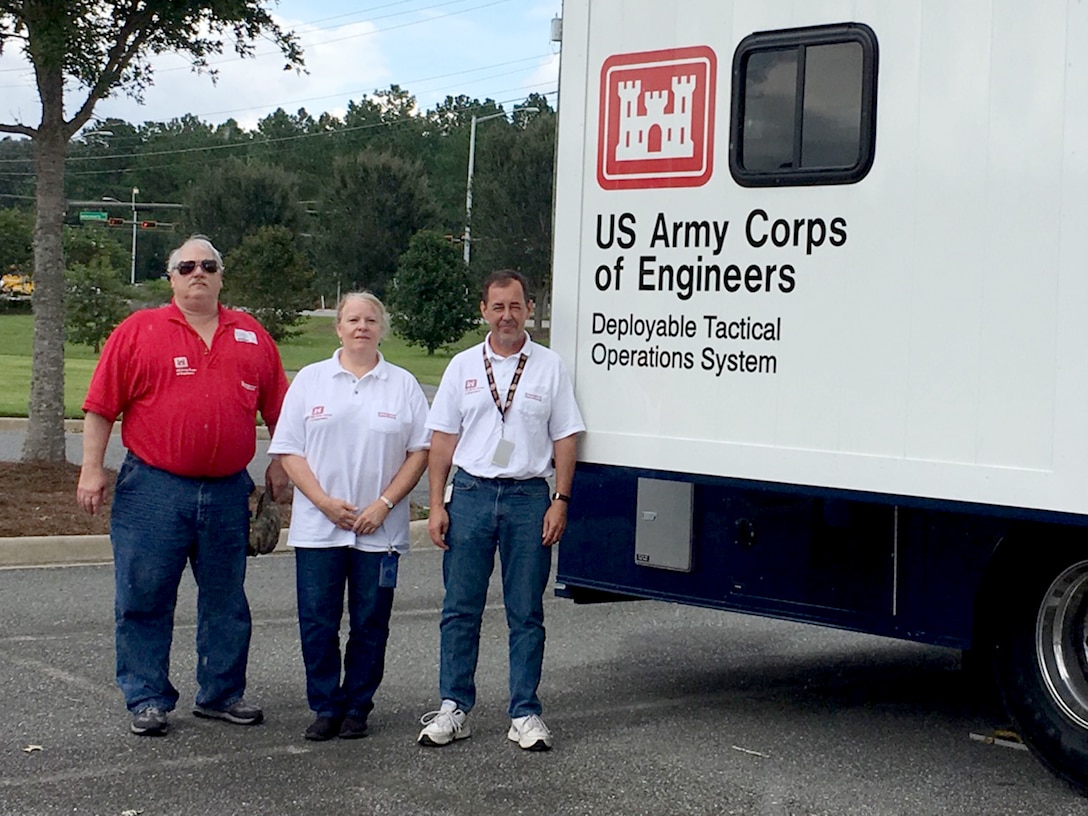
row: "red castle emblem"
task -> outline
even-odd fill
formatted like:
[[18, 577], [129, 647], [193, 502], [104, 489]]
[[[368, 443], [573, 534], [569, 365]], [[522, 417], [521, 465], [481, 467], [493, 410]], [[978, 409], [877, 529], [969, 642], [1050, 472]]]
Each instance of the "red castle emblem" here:
[[717, 65], [715, 53], [706, 45], [685, 48], [615, 55], [606, 60], [601, 71], [597, 174], [599, 185], [605, 189], [621, 189], [701, 186], [709, 180], [713, 167], [714, 110]]

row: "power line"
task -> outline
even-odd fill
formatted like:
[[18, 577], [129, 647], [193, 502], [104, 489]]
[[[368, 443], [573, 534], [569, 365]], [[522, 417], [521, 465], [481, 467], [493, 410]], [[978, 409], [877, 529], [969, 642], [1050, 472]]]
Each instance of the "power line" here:
[[[89, 156], [66, 156], [66, 163], [93, 161], [108, 161], [108, 160], [192, 152], [207, 151], [236, 148], [243, 144], [251, 144], [252, 142], [232, 143], [222, 145], [211, 145], [189, 148], [181, 148], [169, 151], [136, 151], [124, 153], [102, 153]], [[334, 131], [324, 131], [320, 133], [294, 135], [265, 141], [288, 140], [316, 136], [334, 132], [351, 132], [355, 128], [341, 128]], [[0, 165], [26, 163], [34, 162], [34, 157], [22, 158], [0, 159]], [[515, 90], [521, 91], [552, 84], [548, 82], [525, 86], [518, 89], [504, 89], [496, 93], [505, 93]], [[491, 79], [508, 75], [516, 72], [505, 72], [478, 79], [482, 80]], [[508, 99], [497, 104], [515, 103], [522, 100]], [[543, 95], [548, 96], [554, 94], [555, 89], [544, 91]], [[485, 66], [471, 71], [486, 70]], [[499, 63], [496, 67], [513, 63]], [[284, 104], [293, 103], [282, 103], [277, 107], [282, 108]], [[431, 79], [443, 78], [439, 76]], [[457, 76], [455, 74], [444, 76]], [[421, 82], [427, 80], [415, 80]]]
[[[428, 77], [410, 80], [398, 84], [406, 88], [431, 81], [456, 77], [491, 69], [530, 62], [552, 56], [549, 54], [542, 54], [534, 56], [511, 61]], [[278, 108], [333, 98], [346, 98], [350, 99], [356, 94], [368, 95], [373, 90], [356, 90], [289, 101], [274, 103]], [[259, 107], [267, 109], [267, 105], [230, 109], [200, 113], [200, 116], [217, 116], [255, 110]], [[476, 78], [475, 82], [518, 73], [512, 71]]]
[[[492, 0], [490, 2], [423, 19], [336, 39], [318, 42], [312, 42], [302, 47], [313, 47], [363, 36], [367, 36], [414, 25], [440, 21], [448, 17], [467, 13], [484, 8], [509, 2], [511, 0]], [[446, 1], [403, 11], [357, 21], [366, 22], [428, 11], [466, 1], [464, 0], [446, 0]], [[359, 11], [320, 19], [313, 22], [320, 22], [368, 13], [372, 11], [412, 2], [412, 0], [398, 0]], [[266, 56], [281, 56], [281, 52], [272, 50], [253, 54], [247, 57], [229, 57], [209, 63], [209, 67], [241, 61], [243, 59], [255, 59]], [[0, 68], [0, 73], [9, 73], [22, 71], [33, 72], [32, 66], [28, 65], [22, 67]], [[180, 66], [173, 68], [161, 69], [161, 72], [187, 70], [192, 66]], [[339, 26], [330, 26], [326, 28], [317, 28], [316, 31], [331, 30]], [[21, 87], [21, 85], [8, 85], [0, 88]], [[299, 25], [303, 27], [313, 24], [305, 22]]]
[[[345, 98], [349, 100], [357, 93], [367, 97], [367, 92], [359, 90], [279, 102], [272, 102], [262, 105], [208, 112], [198, 112], [190, 114], [199, 117], [239, 114], [260, 109], [272, 110], [334, 98]], [[347, 40], [362, 36], [429, 22], [440, 22], [454, 15], [460, 15], [509, 2], [509, 0], [493, 0], [423, 20], [417, 20], [386, 28], [313, 43], [311, 47]], [[466, 76], [500, 67], [522, 64], [550, 58], [552, 54], [542, 54], [536, 56], [415, 79], [397, 83], [405, 87], [460, 76]], [[320, 22], [356, 16], [376, 10], [402, 5], [413, 0], [398, 0], [377, 5], [361, 11], [321, 19], [314, 22]], [[393, 17], [409, 13], [419, 13], [455, 4], [465, 0], [447, 0], [443, 2], [418, 7], [376, 18]], [[512, 74], [517, 72], [511, 71], [473, 78], [474, 83]], [[456, 90], [455, 85], [429, 89], [428, 94], [434, 94], [447, 89]], [[0, 159], [0, 165], [30, 161], [22, 159]], [[156, 69], [157, 73], [175, 70], [171, 68]], [[241, 57], [216, 63], [240, 61]], [[110, 120], [119, 120], [114, 116], [110, 116]], [[265, 55], [279, 52], [265, 52]], [[181, 66], [188, 69], [192, 66]]]

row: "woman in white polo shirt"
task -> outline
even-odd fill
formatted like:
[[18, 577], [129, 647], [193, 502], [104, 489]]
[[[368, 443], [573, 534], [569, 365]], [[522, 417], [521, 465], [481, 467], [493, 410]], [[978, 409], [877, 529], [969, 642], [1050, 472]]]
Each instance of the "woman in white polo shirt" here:
[[[424, 428], [428, 407], [422, 390], [412, 374], [385, 361], [377, 347], [390, 322], [382, 302], [370, 293], [346, 294], [338, 304], [336, 330], [342, 346], [327, 360], [307, 366], [296, 375], [285, 398], [269, 452], [278, 455], [295, 486], [288, 542], [295, 550], [300, 633], [307, 680], [308, 704], [316, 716], [303, 735], [310, 740], [365, 737], [373, 697], [382, 679], [398, 557], [409, 549], [409, 494], [425, 469], [430, 433]], [[350, 633], [342, 656], [338, 642], [346, 586]]]

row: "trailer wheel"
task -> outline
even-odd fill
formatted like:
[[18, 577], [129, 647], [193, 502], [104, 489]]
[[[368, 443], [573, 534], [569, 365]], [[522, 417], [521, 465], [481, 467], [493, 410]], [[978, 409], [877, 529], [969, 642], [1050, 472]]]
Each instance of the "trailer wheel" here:
[[995, 669], [1005, 705], [1026, 744], [1056, 773], [1083, 790], [1088, 790], [1088, 561], [1082, 548], [1077, 553], [1062, 547], [1066, 554], [1040, 558], [1038, 552], [1033, 553], [1036, 564], [1019, 561], [1017, 571], [1011, 574], [1002, 603], [1001, 623], [994, 634]]

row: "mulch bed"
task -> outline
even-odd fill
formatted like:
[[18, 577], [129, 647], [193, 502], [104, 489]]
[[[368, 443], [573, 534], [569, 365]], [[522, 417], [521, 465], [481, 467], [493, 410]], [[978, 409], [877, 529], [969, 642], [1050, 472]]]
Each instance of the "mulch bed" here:
[[[80, 467], [72, 463], [16, 462], [0, 462], [0, 537], [91, 535], [109, 534], [109, 517], [116, 471], [107, 469], [108, 481], [105, 505], [97, 515], [91, 517], [79, 507], [75, 499]], [[278, 505], [285, 527], [290, 521], [290, 503]], [[251, 510], [255, 505], [258, 491], [251, 498]]]
[[109, 534], [109, 509], [112, 498], [112, 486], [116, 475], [114, 471], [109, 472], [109, 484], [104, 510], [93, 517], [85, 513], [76, 502], [76, 490], [80, 467], [71, 463], [44, 463], [0, 462], [0, 537]]

